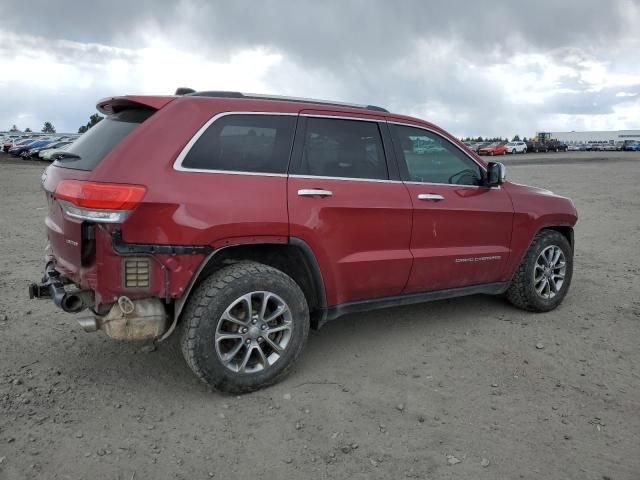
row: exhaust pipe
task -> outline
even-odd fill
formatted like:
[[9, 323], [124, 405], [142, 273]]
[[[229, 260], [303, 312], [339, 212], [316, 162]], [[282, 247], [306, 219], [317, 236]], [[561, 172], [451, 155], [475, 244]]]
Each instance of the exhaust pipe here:
[[60, 306], [65, 312], [72, 313], [77, 313], [85, 309], [86, 307], [83, 300], [79, 295], [73, 294], [65, 294], [60, 301]]
[[84, 331], [89, 333], [98, 331], [98, 324], [95, 318], [93, 317], [86, 317], [84, 318], [77, 319], [77, 320], [79, 324]]

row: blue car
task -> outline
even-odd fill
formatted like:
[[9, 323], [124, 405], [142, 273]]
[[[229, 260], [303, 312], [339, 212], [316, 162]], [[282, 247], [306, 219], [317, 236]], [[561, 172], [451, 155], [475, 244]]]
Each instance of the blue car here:
[[39, 140], [35, 139], [28, 139], [30, 140], [25, 140], [15, 143], [13, 147], [9, 148], [8, 153], [13, 154], [11, 155], [19, 156], [22, 151], [26, 148], [31, 148], [31, 146]]
[[34, 142], [17, 146], [9, 150], [9, 153], [16, 156], [22, 156], [23, 153], [27, 152], [31, 149], [40, 147], [51, 143], [51, 140], [35, 140]]
[[627, 151], [640, 151], [640, 143], [636, 143], [634, 144], [628, 144], [624, 146], [624, 150]]

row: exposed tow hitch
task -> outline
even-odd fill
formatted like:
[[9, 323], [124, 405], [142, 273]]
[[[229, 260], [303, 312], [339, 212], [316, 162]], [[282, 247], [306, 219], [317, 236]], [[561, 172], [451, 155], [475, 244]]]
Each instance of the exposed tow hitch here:
[[50, 263], [46, 266], [44, 275], [41, 284], [33, 283], [29, 285], [29, 297], [32, 299], [36, 298], [41, 299], [52, 299], [57, 306], [69, 313], [77, 313], [87, 308], [93, 304], [93, 293], [88, 290], [81, 290], [67, 291], [64, 284], [60, 278], [59, 273], [54, 269], [52, 264]]

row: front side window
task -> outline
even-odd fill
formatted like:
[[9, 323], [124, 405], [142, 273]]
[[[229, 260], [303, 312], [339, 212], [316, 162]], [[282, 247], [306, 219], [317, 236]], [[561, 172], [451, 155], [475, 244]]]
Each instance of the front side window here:
[[306, 175], [348, 178], [375, 179], [388, 179], [388, 174], [382, 140], [377, 122], [323, 118], [317, 118], [309, 117], [307, 122], [300, 173]]
[[397, 125], [391, 125], [397, 155], [400, 160], [403, 180], [408, 181], [429, 183], [463, 185], [482, 185], [482, 172], [480, 166], [449, 141], [434, 133], [419, 128]]
[[286, 174], [296, 121], [296, 116], [277, 115], [238, 114], [224, 116], [213, 122], [194, 144], [182, 163], [182, 167], [194, 169]]

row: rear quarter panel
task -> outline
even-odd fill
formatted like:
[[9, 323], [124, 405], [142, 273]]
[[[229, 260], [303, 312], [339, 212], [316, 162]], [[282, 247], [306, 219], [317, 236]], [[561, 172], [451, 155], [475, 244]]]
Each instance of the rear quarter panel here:
[[198, 98], [186, 98], [175, 100], [148, 119], [143, 125], [114, 149], [93, 172], [92, 180], [109, 182], [140, 184], [147, 187], [147, 192], [142, 202], [122, 227], [123, 241], [131, 243], [143, 243], [222, 246], [237, 243], [257, 242], [256, 233], [272, 242], [285, 242], [288, 235], [288, 219], [286, 197], [286, 176], [258, 176], [246, 174], [210, 173], [178, 171], [173, 168], [174, 161], [193, 135], [213, 116], [224, 111], [242, 111], [250, 106], [245, 102], [240, 109], [232, 100]]

